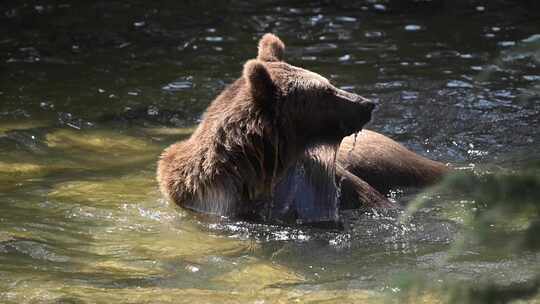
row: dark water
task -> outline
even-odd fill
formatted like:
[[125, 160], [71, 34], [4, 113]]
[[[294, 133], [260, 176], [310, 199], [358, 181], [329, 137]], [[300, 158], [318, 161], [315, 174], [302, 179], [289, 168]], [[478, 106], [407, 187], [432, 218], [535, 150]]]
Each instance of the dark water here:
[[[21, 303], [104, 302], [235, 302], [266, 303], [299, 301], [360, 302], [402, 301], [431, 303], [447, 299], [438, 288], [450, 281], [467, 282], [487, 281], [505, 284], [529, 282], [538, 274], [539, 255], [534, 251], [494, 254], [474, 247], [465, 258], [451, 258], [472, 199], [455, 192], [443, 195], [422, 194], [432, 202], [404, 224], [396, 220], [400, 214], [347, 214], [347, 231], [324, 231], [237, 223], [201, 223], [161, 199], [154, 179], [155, 161], [163, 147], [188, 135], [213, 97], [240, 75], [243, 62], [256, 56], [256, 42], [263, 33], [274, 32], [287, 44], [286, 61], [322, 74], [344, 89], [378, 99], [381, 105], [369, 127], [394, 138], [418, 153], [484, 174], [491, 172], [519, 172], [539, 159], [540, 71], [540, 11], [535, 3], [496, 1], [485, 4], [431, 2], [418, 4], [330, 1], [220, 1], [102, 2], [12, 1], [0, 5], [0, 301]], [[402, 291], [412, 282], [432, 282], [430, 291], [413, 296]], [[396, 197], [403, 201], [413, 200], [414, 194], [397, 192]], [[533, 216], [517, 228], [539, 219]]]

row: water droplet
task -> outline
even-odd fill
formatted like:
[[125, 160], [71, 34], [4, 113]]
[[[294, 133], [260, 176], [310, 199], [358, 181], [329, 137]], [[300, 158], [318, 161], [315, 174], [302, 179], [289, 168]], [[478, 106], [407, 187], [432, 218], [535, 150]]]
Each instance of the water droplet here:
[[132, 44], [129, 42], [124, 42], [117, 46], [118, 49], [121, 49], [129, 46]]
[[404, 100], [414, 100], [418, 98], [418, 92], [410, 91], [402, 91], [401, 94], [401, 99]]
[[345, 61], [349, 61], [351, 59], [351, 55], [347, 54], [346, 55], [339, 57], [339, 61], [343, 62]]
[[[497, 104], [491, 101], [484, 99], [480, 99], [473, 105], [477, 108], [482, 109], [493, 109], [497, 107]], [[470, 147], [473, 148], [473, 146]]]
[[40, 102], [40, 107], [43, 109], [54, 109], [54, 104], [53, 104], [49, 102], [43, 101], [44, 102]]
[[473, 85], [467, 82], [459, 80], [452, 80], [448, 82], [446, 86], [450, 88], [473, 88]]
[[422, 29], [423, 28], [419, 25], [412, 24], [408, 25], [407, 25], [403, 28], [407, 31], [418, 31]]
[[528, 81], [540, 81], [540, 75], [524, 75], [523, 78], [524, 79]]
[[313, 16], [310, 18], [312, 24], [318, 23], [318, 22], [322, 20], [324, 16], [321, 14], [317, 14], [319, 15]]
[[389, 82], [380, 82], [375, 84], [375, 88], [380, 89], [384, 89], [382, 90], [389, 89], [395, 89], [402, 88], [406, 86], [406, 83], [402, 81], [391, 81]]
[[134, 21], [133, 26], [137, 28], [142, 27], [146, 25], [145, 21], [137, 21], [139, 22], [135, 22]]
[[147, 114], [150, 116], [157, 116], [159, 114], [159, 110], [156, 106], [150, 105], [147, 110]]
[[186, 270], [191, 271], [189, 272], [195, 273], [199, 271], [200, 269], [199, 267], [192, 265], [188, 265], [184, 268], [186, 268]]
[[343, 16], [340, 16], [336, 17], [337, 22], [338, 21], [347, 22], [356, 22], [357, 20], [356, 18], [352, 17]]
[[496, 44], [499, 46], [504, 47], [508, 47], [515, 46], [515, 41], [501, 41]]
[[501, 98], [508, 98], [510, 99], [515, 98], [515, 94], [514, 96], [511, 91], [507, 90], [497, 90], [499, 91], [495, 91], [493, 95], [496, 97]]
[[289, 12], [293, 13], [294, 14], [299, 14], [302, 12], [298, 9], [294, 8], [289, 8]]
[[206, 39], [205, 40], [209, 42], [222, 42], [224, 40], [223, 37], [217, 36], [208, 36], [204, 38]]
[[379, 38], [384, 36], [384, 33], [380, 31], [366, 31], [364, 34], [365, 37], [368, 38]]
[[315, 56], [302, 56], [301, 59], [307, 61], [313, 61], [317, 60], [317, 57]]
[[469, 156], [479, 157], [488, 155], [488, 152], [486, 151], [477, 150], [473, 149], [470, 149], [466, 151]]
[[187, 80], [185, 81], [175, 81], [168, 84], [162, 87], [163, 90], [168, 91], [177, 91], [191, 89], [193, 86], [192, 82]]
[[386, 9], [387, 9], [385, 5], [381, 4], [374, 4], [373, 7], [375, 10], [380, 11], [386, 11]]

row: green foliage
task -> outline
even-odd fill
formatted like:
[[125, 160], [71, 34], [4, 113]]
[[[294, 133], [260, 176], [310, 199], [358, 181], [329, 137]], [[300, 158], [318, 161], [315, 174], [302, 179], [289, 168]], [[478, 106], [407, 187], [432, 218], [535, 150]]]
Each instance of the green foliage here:
[[497, 284], [485, 284], [478, 286], [455, 285], [454, 287], [450, 289], [448, 302], [453, 303], [473, 304], [478, 303], [506, 303], [518, 300], [526, 300], [535, 296], [538, 292], [540, 288], [540, 277], [536, 277], [535, 279], [524, 282], [515, 283], [504, 286]]
[[[461, 231], [449, 250], [449, 260], [470, 260], [478, 262], [500, 262], [514, 256], [525, 255], [537, 256], [540, 246], [540, 162], [533, 162], [527, 169], [517, 172], [478, 173], [468, 172], [457, 172], [449, 176], [438, 185], [422, 195], [412, 203], [407, 215], [411, 215], [421, 209], [430, 206], [433, 197], [450, 197], [442, 206], [434, 206], [440, 210], [441, 217], [457, 222], [461, 225]], [[447, 296], [445, 302], [454, 303], [506, 303], [520, 299], [526, 299], [537, 295], [540, 288], [540, 268], [532, 270], [537, 276], [522, 279], [522, 281], [495, 282], [491, 279], [465, 283], [450, 279], [444, 285], [441, 291]], [[414, 287], [437, 289], [441, 288], [425, 282], [417, 282]], [[405, 289], [410, 290], [410, 284], [405, 284]]]

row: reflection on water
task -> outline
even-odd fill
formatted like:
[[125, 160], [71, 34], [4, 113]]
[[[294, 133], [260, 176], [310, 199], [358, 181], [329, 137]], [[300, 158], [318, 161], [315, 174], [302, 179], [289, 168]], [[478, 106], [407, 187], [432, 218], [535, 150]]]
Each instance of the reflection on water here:
[[[325, 75], [340, 87], [379, 100], [381, 105], [370, 127], [393, 137], [419, 153], [483, 174], [500, 171], [518, 173], [538, 158], [540, 98], [540, 28], [538, 10], [505, 1], [495, 1], [481, 7], [462, 0], [450, 5], [437, 1], [405, 5], [400, 2], [334, 2], [232, 1], [218, 3], [203, 1], [180, 3], [120, 2], [74, 3], [47, 1], [32, 4], [19, 1], [0, 4], [0, 174], [0, 302], [146, 303], [287, 302], [379, 303], [387, 300], [416, 303], [446, 302], [446, 283], [487, 281], [497, 284], [529, 283], [538, 275], [538, 248], [502, 246], [511, 252], [491, 252], [484, 238], [463, 239], [463, 228], [483, 201], [464, 188], [452, 186], [450, 193], [427, 192], [420, 195], [427, 202], [413, 216], [395, 211], [368, 214], [352, 211], [346, 213], [344, 231], [200, 220], [162, 200], [154, 180], [155, 160], [164, 146], [189, 135], [205, 107], [221, 89], [239, 75], [244, 61], [256, 55], [256, 40], [267, 31], [275, 32], [286, 42], [288, 61]], [[515, 230], [495, 235], [495, 244], [505, 243], [509, 232], [515, 239], [538, 221], [537, 209], [525, 209], [506, 226]], [[489, 196], [488, 201], [507, 203], [518, 197], [535, 200], [535, 191], [495, 192], [475, 178], [464, 180], [487, 193], [503, 193], [500, 201]], [[415, 192], [396, 191], [392, 196], [402, 202], [414, 199]], [[455, 256], [455, 244], [462, 244], [466, 254]], [[526, 184], [532, 181], [511, 177]], [[531, 196], [514, 196], [521, 192]]]

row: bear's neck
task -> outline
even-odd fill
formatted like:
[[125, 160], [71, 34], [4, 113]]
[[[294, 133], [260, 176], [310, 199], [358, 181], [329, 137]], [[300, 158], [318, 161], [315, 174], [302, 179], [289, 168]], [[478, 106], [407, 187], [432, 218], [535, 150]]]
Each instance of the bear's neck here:
[[265, 120], [244, 120], [217, 127], [207, 122], [203, 122], [186, 143], [185, 148], [190, 151], [192, 162], [190, 171], [197, 174], [196, 196], [185, 206], [202, 212], [223, 215], [237, 215], [243, 213], [243, 206], [251, 207], [258, 202], [271, 200], [276, 185], [303, 155], [307, 147], [298, 145], [298, 141], [290, 133], [280, 132]]

